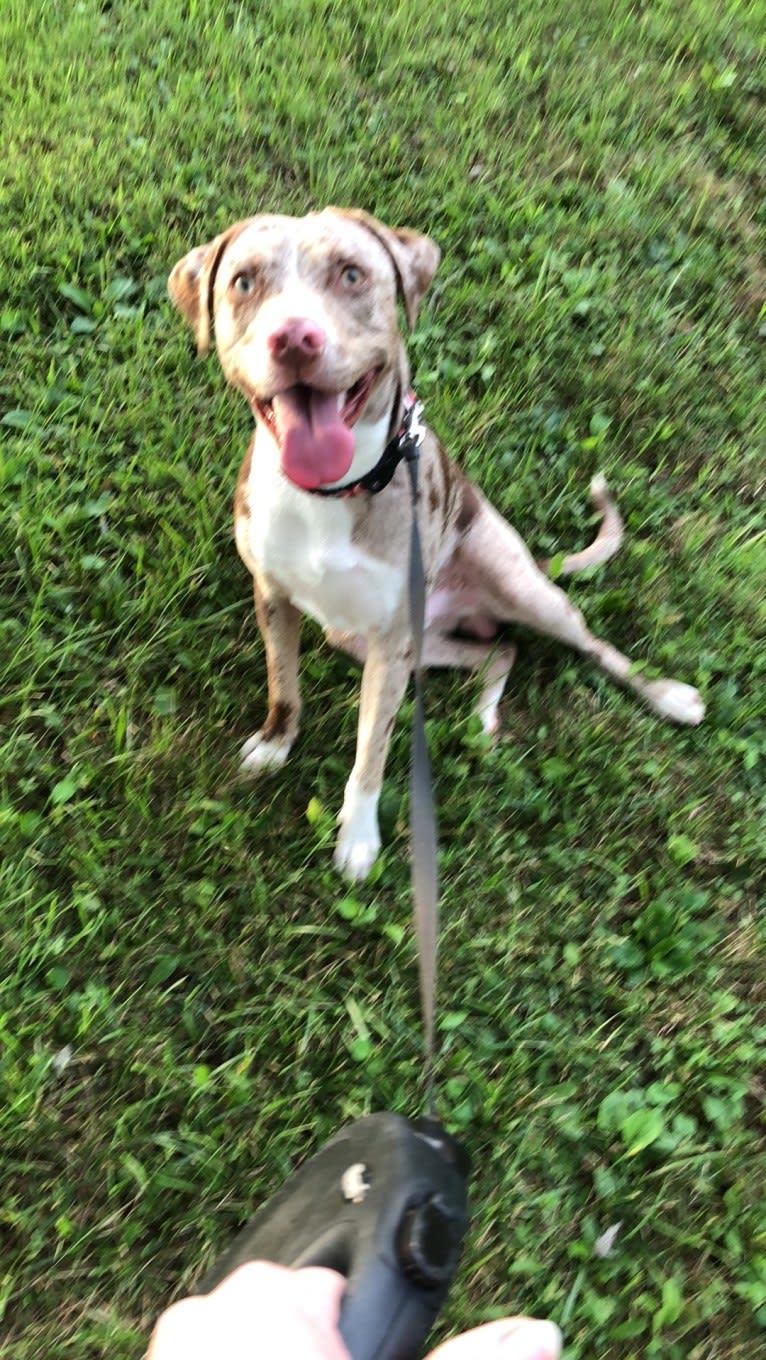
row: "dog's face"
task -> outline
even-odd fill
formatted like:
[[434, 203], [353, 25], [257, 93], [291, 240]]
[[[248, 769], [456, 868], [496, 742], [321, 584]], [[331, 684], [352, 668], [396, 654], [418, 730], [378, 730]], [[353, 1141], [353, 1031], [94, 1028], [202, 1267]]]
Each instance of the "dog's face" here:
[[397, 389], [407, 381], [407, 363], [397, 317], [397, 295], [403, 300], [410, 325], [438, 264], [439, 250], [430, 239], [408, 230], [392, 230], [361, 211], [330, 208], [301, 218], [261, 215], [240, 222], [209, 243], [190, 252], [173, 268], [168, 285], [171, 297], [196, 330], [199, 352], [207, 351], [212, 322], [218, 354], [227, 379], [248, 397], [258, 421], [277, 444], [284, 473], [298, 485], [308, 489], [342, 480], [354, 458], [355, 426], [387, 426]]

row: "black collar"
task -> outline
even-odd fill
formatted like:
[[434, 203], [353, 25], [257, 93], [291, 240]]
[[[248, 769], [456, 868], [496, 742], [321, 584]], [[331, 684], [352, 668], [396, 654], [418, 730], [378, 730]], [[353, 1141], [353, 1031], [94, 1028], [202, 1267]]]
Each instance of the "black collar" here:
[[422, 432], [413, 436], [412, 427], [419, 404], [414, 392], [409, 390], [404, 397], [404, 410], [401, 422], [397, 431], [387, 443], [379, 460], [362, 478], [337, 487], [326, 488], [320, 487], [309, 489], [311, 494], [327, 497], [348, 498], [365, 492], [376, 494], [385, 488], [391, 481], [399, 464], [414, 445], [422, 440]]

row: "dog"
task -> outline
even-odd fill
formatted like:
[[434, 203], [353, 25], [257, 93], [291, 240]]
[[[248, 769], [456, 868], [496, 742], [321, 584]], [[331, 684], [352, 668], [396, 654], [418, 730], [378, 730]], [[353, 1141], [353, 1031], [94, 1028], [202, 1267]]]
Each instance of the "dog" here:
[[[396, 456], [412, 405], [408, 359], [397, 310], [400, 302], [411, 328], [441, 258], [434, 241], [410, 229], [392, 229], [363, 210], [330, 208], [301, 217], [256, 214], [184, 255], [169, 275], [170, 298], [196, 332], [198, 353], [206, 354], [213, 334], [224, 375], [248, 399], [256, 427], [240, 473], [234, 504], [235, 539], [240, 556], [253, 577], [257, 619], [265, 642], [269, 709], [263, 726], [243, 745], [242, 771], [253, 775], [282, 766], [297, 736], [300, 710], [298, 671], [300, 614], [317, 619], [331, 643], [346, 650], [363, 665], [356, 754], [340, 811], [335, 863], [351, 881], [366, 877], [380, 849], [377, 809], [389, 739], [413, 664], [407, 587], [411, 508], [408, 469]], [[595, 660], [607, 674], [634, 691], [660, 716], [681, 724], [699, 724], [705, 709], [696, 689], [671, 679], [646, 679], [626, 656], [590, 632], [580, 611], [533, 558], [521, 538], [449, 457], [427, 426], [420, 453], [418, 515], [427, 585], [423, 665], [461, 667], [482, 675], [477, 712], [488, 735], [498, 728], [498, 703], [516, 652], [512, 643], [498, 636], [499, 624], [517, 622], [557, 639]], [[591, 494], [603, 517], [592, 545], [559, 561], [560, 575], [606, 560], [618, 549], [623, 531], [619, 512], [602, 479], [595, 479]]]

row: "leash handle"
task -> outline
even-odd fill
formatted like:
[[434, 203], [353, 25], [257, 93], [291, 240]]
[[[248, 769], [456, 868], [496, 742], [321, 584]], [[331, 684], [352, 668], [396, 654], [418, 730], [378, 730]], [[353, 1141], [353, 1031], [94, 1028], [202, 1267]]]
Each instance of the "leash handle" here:
[[410, 786], [410, 812], [412, 855], [411, 863], [421, 1002], [424, 1030], [426, 1094], [426, 1107], [431, 1117], [435, 1118], [435, 1009], [436, 1005], [439, 913], [438, 838], [431, 769], [425, 726], [422, 659], [425, 625], [426, 578], [418, 520], [418, 485], [419, 453], [425, 432], [420, 420], [422, 405], [417, 401], [410, 413], [409, 428], [405, 437], [405, 456], [409, 473], [412, 507], [409, 571], [409, 596], [415, 694], [415, 709], [411, 742]]
[[416, 1360], [444, 1302], [456, 1271], [468, 1220], [467, 1192], [468, 1160], [461, 1146], [434, 1121], [412, 1121], [391, 1112], [368, 1115], [343, 1129], [296, 1171], [243, 1229], [224, 1256], [203, 1276], [194, 1293], [207, 1294], [244, 1262], [263, 1259], [294, 1268], [322, 1265], [342, 1273], [347, 1282], [341, 1305], [339, 1331], [351, 1360]]

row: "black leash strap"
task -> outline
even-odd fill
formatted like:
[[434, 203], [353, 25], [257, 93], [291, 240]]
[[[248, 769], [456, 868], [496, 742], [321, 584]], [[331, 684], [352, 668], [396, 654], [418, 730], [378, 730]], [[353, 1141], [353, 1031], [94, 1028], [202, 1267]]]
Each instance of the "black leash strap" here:
[[425, 727], [422, 656], [425, 624], [425, 573], [417, 515], [419, 454], [425, 431], [420, 422], [422, 407], [419, 402], [412, 409], [403, 443], [410, 478], [412, 509], [409, 572], [409, 596], [415, 692], [415, 709], [411, 742], [410, 811], [412, 846], [412, 877], [425, 1047], [426, 1104], [428, 1115], [435, 1119], [435, 1008], [437, 985], [437, 952], [439, 917], [438, 848], [436, 816], [429, 755]]

